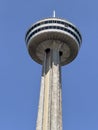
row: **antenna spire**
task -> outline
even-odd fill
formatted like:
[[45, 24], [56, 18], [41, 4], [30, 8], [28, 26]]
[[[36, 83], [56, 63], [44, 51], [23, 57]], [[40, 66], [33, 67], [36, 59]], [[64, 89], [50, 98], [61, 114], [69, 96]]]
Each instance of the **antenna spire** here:
[[53, 12], [53, 16], [55, 19], [55, 9]]

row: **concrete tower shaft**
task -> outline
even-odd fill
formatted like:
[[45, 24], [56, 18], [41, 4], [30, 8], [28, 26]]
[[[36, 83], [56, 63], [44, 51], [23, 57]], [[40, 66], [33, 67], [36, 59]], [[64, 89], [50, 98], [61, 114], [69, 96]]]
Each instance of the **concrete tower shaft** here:
[[62, 103], [61, 85], [61, 75], [60, 58], [60, 54], [58, 46], [57, 47], [55, 43], [54, 46], [57, 49], [47, 49], [45, 52], [43, 67], [43, 69], [41, 81], [41, 85], [40, 98], [38, 112], [37, 125], [36, 130], [62, 130]]

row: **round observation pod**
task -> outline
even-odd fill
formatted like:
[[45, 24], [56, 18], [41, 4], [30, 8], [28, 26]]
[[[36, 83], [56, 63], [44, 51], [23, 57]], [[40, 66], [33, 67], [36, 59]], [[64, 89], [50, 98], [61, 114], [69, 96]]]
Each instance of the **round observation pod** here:
[[61, 47], [59, 51], [62, 53], [61, 58], [60, 64], [63, 65], [70, 63], [77, 55], [82, 42], [82, 38], [80, 33], [76, 27], [71, 23], [63, 19], [52, 17], [54, 18], [49, 18], [39, 21], [31, 26], [29, 30], [27, 31], [25, 39], [26, 41], [26, 43], [29, 53], [33, 60], [34, 60], [40, 64], [43, 64], [44, 57], [44, 53], [46, 49], [53, 49], [53, 45], [54, 43]]

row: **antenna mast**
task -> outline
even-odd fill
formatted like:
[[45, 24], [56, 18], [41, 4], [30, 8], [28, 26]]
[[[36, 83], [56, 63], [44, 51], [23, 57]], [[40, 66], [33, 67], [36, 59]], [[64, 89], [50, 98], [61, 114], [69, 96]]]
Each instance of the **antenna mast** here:
[[53, 12], [53, 16], [55, 19], [55, 9]]

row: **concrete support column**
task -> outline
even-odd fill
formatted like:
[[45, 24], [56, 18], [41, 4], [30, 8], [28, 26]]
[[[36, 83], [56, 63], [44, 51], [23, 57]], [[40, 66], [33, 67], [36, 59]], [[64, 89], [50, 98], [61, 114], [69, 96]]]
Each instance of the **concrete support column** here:
[[62, 130], [62, 102], [61, 85], [61, 75], [60, 58], [60, 54], [59, 49], [54, 46], [54, 48], [52, 49], [47, 49], [45, 53], [43, 68], [41, 83], [40, 99], [39, 102], [38, 114], [36, 130]]
[[44, 71], [45, 73], [44, 69], [44, 65], [43, 64], [42, 72], [41, 81], [40, 94], [39, 104], [38, 109], [38, 113], [36, 125], [36, 130], [42, 130], [43, 122], [43, 114], [44, 100], [44, 86], [45, 88], [44, 82], [44, 78], [45, 80], [44, 75]]

